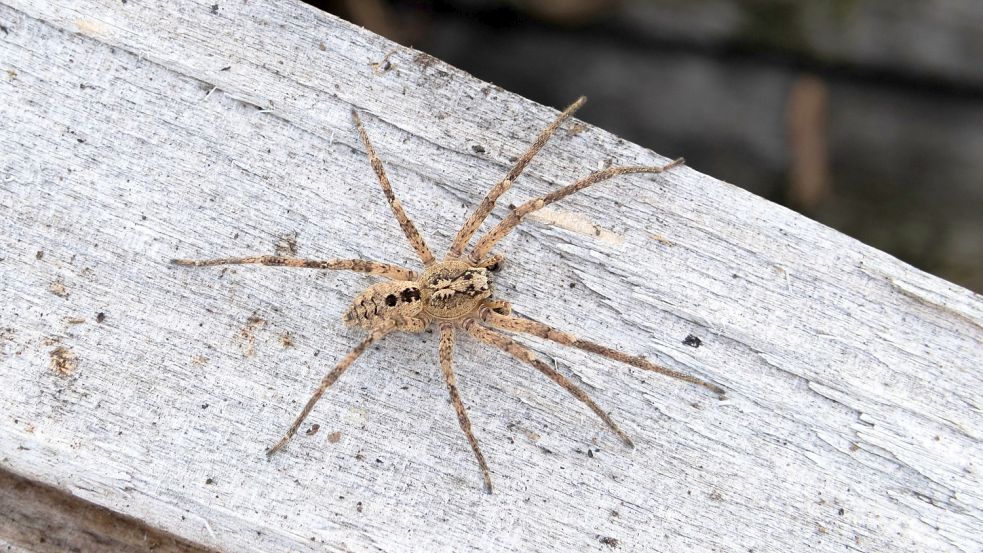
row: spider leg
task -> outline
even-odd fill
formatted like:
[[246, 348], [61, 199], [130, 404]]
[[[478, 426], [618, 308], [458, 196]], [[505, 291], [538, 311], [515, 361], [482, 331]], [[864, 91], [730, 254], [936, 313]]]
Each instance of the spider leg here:
[[563, 375], [535, 356], [532, 351], [514, 341], [506, 335], [481, 325], [474, 319], [466, 319], [462, 324], [463, 329], [478, 340], [502, 350], [519, 360], [534, 367], [586, 405], [608, 425], [610, 429], [616, 433], [628, 447], [634, 447], [633, 443], [626, 433], [620, 429], [610, 416], [603, 410], [581, 389]]
[[482, 302], [479, 312], [483, 320], [487, 321], [484, 314], [485, 309], [491, 311], [497, 314], [507, 316], [511, 314], [512, 310], [511, 304], [507, 301], [496, 299], [487, 299]]
[[375, 261], [356, 259], [342, 259], [314, 260], [272, 256], [251, 256], [249, 257], [205, 259], [172, 259], [171, 263], [182, 266], [200, 267], [207, 266], [248, 264], [319, 269], [348, 270], [382, 276], [394, 280], [417, 280], [417, 275], [414, 271], [397, 266]]
[[266, 452], [267, 456], [271, 456], [283, 447], [295, 433], [326, 390], [335, 383], [338, 379], [357, 358], [372, 344], [394, 329], [396, 323], [390, 322], [389, 324], [376, 330], [353, 349], [341, 360], [335, 368], [323, 377], [318, 387], [310, 398], [305, 406], [282, 438]]
[[452, 367], [454, 335], [454, 326], [450, 323], [442, 323], [440, 329], [439, 358], [442, 371], [447, 384], [451, 400], [457, 415], [459, 424], [467, 439], [474, 453], [482, 473], [486, 493], [492, 493], [492, 485], [488, 467], [473, 432], [470, 420], [466, 411], [457, 387], [456, 376]]
[[680, 158], [663, 166], [624, 166], [612, 167], [594, 172], [589, 175], [578, 180], [571, 184], [540, 197], [534, 198], [514, 209], [496, 226], [481, 238], [469, 255], [469, 259], [473, 262], [483, 259], [494, 246], [517, 226], [525, 216], [565, 197], [598, 183], [622, 174], [641, 173], [660, 173], [682, 164], [684, 160]]
[[510, 316], [506, 316], [496, 312], [492, 309], [481, 309], [481, 317], [483, 321], [497, 328], [508, 331], [528, 334], [593, 353], [642, 369], [659, 373], [680, 380], [702, 386], [723, 397], [725, 392], [721, 387], [692, 376], [654, 364], [640, 356], [632, 356], [606, 346], [582, 339], [534, 320]]
[[506, 257], [500, 253], [494, 253], [475, 263], [475, 266], [483, 268], [492, 272], [500, 272], [504, 267]]
[[356, 111], [352, 109], [352, 117], [365, 148], [371, 165], [377, 176], [384, 193], [393, 212], [406, 237], [419, 256], [425, 266], [433, 264], [435, 259], [428, 246], [403, 208], [400, 202], [395, 196], [390, 183], [386, 175], [381, 161], [375, 151], [363, 126], [361, 119]]
[[491, 188], [477, 208], [470, 216], [453, 240], [452, 245], [447, 254], [447, 258], [459, 258], [471, 238], [494, 207], [498, 198], [507, 191], [529, 163], [555, 133], [561, 124], [570, 117], [586, 102], [586, 97], [582, 96], [569, 106], [548, 126], [539, 135], [536, 140], [518, 160], [505, 177]]

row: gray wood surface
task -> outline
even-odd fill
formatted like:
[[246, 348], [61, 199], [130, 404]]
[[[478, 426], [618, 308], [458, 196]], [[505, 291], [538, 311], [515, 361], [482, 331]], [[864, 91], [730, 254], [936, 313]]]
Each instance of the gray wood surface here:
[[[730, 391], [723, 402], [698, 389], [536, 340], [526, 340], [584, 386], [636, 440], [637, 449], [626, 451], [592, 414], [538, 374], [471, 340], [459, 339], [456, 362], [462, 392], [493, 472], [496, 494], [486, 496], [437, 369], [435, 335], [394, 336], [372, 350], [326, 395], [309, 420], [320, 431], [299, 437], [269, 462], [262, 453], [291, 421], [321, 375], [362, 337], [338, 320], [349, 299], [372, 279], [352, 274], [266, 268], [192, 270], [169, 267], [168, 258], [270, 253], [285, 248], [303, 257], [360, 257], [412, 264], [413, 258], [378, 189], [350, 121], [350, 108], [359, 108], [401, 200], [435, 249], [445, 249], [466, 213], [555, 113], [298, 3], [81, 2], [59, 3], [1, 0], [0, 43], [0, 461], [3, 467], [204, 545], [230, 551], [675, 551], [885, 551], [979, 551], [983, 548], [981, 476], [983, 305], [980, 297], [734, 187], [687, 168], [661, 177], [627, 177], [570, 198], [502, 244], [511, 261], [496, 287], [521, 313], [715, 381]], [[657, 163], [666, 159], [587, 124], [558, 135], [504, 200], [505, 205], [550, 190], [606, 163]]]

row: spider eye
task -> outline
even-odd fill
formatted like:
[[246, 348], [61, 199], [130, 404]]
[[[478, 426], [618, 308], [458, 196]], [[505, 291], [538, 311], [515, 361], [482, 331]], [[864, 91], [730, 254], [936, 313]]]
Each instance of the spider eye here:
[[501, 262], [496, 261], [496, 262], [489, 266], [487, 268], [488, 271], [495, 273], [499, 272], [502, 268], [502, 266]]
[[391, 295], [386, 296], [385, 301], [386, 305], [390, 307], [391, 307], [395, 306], [397, 302], [397, 297], [393, 294], [389, 294]]

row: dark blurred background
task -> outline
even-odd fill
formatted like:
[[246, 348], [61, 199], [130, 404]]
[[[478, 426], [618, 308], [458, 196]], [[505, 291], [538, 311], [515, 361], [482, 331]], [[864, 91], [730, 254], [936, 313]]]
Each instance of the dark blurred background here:
[[668, 156], [685, 156], [690, 166], [787, 206], [925, 270], [979, 292], [983, 291], [983, 1], [975, 0], [599, 0], [336, 0], [311, 3], [400, 43], [429, 53], [478, 77], [546, 105], [562, 108], [582, 93], [592, 99], [577, 117]]

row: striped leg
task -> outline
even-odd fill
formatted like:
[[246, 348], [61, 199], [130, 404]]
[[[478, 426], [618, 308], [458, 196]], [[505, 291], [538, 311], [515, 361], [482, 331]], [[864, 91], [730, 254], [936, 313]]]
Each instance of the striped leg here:
[[503, 330], [528, 334], [593, 353], [642, 369], [655, 372], [680, 380], [702, 386], [722, 397], [726, 392], [720, 387], [690, 375], [678, 372], [652, 363], [640, 356], [632, 356], [600, 344], [584, 340], [534, 320], [499, 314], [492, 310], [486, 308], [481, 311], [482, 320], [495, 327]]
[[620, 429], [610, 416], [595, 403], [585, 392], [564, 376], [535, 356], [532, 351], [522, 346], [505, 335], [491, 329], [482, 326], [474, 319], [466, 319], [461, 326], [471, 335], [483, 342], [503, 350], [522, 362], [532, 366], [548, 377], [586, 405], [608, 425], [610, 429], [616, 433], [628, 447], [634, 447], [633, 443], [626, 433]]
[[424, 265], [428, 266], [434, 263], [435, 259], [428, 246], [403, 208], [400, 202], [395, 196], [390, 183], [386, 175], [381, 161], [373, 148], [357, 112], [353, 110], [352, 117], [365, 148], [371, 165], [377, 176], [384, 193], [393, 212], [406, 237], [419, 256]]
[[394, 280], [416, 280], [417, 276], [415, 272], [401, 267], [374, 261], [358, 259], [342, 259], [314, 260], [272, 256], [250, 256], [248, 257], [207, 259], [202, 260], [186, 259], [172, 259], [171, 263], [182, 266], [196, 267], [226, 265], [255, 264], [270, 266], [293, 267], [317, 269], [346, 270], [382, 276]]
[[271, 456], [283, 447], [296, 432], [326, 390], [335, 383], [338, 379], [357, 358], [372, 344], [394, 329], [394, 325], [390, 324], [372, 332], [372, 334], [360, 343], [344, 357], [334, 369], [324, 376], [320, 384], [298, 416], [282, 438], [266, 452], [267, 456]]
[[555, 133], [563, 122], [572, 116], [586, 101], [586, 97], [582, 96], [569, 106], [547, 127], [540, 134], [535, 141], [519, 159], [505, 177], [490, 189], [478, 207], [470, 216], [456, 236], [446, 258], [459, 258], [462, 254], [469, 241], [496, 204], [498, 198], [507, 191], [529, 163]]
[[457, 387], [456, 375], [453, 370], [453, 356], [454, 328], [451, 323], [442, 323], [440, 329], [439, 358], [442, 371], [447, 384], [451, 400], [457, 415], [459, 424], [471, 447], [481, 470], [486, 493], [492, 493], [492, 487], [489, 469], [472, 430], [471, 422], [466, 411]]
[[514, 209], [496, 226], [481, 238], [469, 255], [469, 259], [473, 262], [483, 259], [496, 244], [511, 232], [522, 220], [527, 215], [563, 198], [593, 185], [623, 174], [640, 173], [660, 173], [682, 164], [684, 160], [681, 158], [662, 166], [629, 166], [613, 167], [595, 172], [571, 184], [540, 197], [531, 199], [522, 205]]

